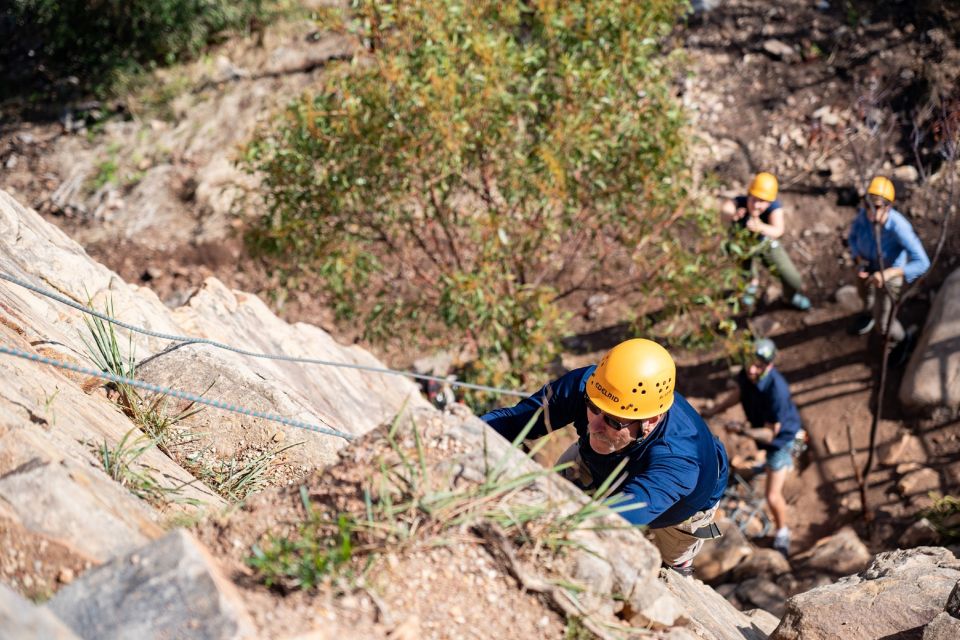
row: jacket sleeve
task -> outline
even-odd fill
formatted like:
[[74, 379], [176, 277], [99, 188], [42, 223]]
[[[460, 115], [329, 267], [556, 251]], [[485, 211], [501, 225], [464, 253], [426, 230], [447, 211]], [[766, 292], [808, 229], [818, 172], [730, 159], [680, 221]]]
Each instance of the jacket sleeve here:
[[529, 433], [528, 438], [542, 437], [547, 434], [545, 412], [538, 410], [544, 407], [544, 403], [548, 401], [550, 425], [552, 429], [559, 429], [574, 421], [579, 414], [586, 412], [583, 397], [585, 380], [595, 367], [590, 367], [574, 370], [546, 385], [534, 394], [522, 400], [512, 407], [500, 408], [484, 414], [481, 418], [507, 440], [513, 441], [523, 430], [530, 421], [535, 419], [534, 425]]
[[903, 268], [905, 281], [908, 283], [912, 282], [925, 273], [930, 268], [930, 260], [919, 238], [910, 224], [907, 221], [900, 232], [900, 241], [906, 252], [908, 257], [907, 262]]
[[623, 489], [624, 501], [615, 506], [636, 506], [637, 508], [621, 512], [621, 516], [634, 525], [647, 525], [693, 491], [697, 484], [700, 470], [696, 459], [672, 453], [667, 445], [659, 445], [656, 451], [651, 451], [651, 459], [649, 465], [641, 472], [629, 479]]

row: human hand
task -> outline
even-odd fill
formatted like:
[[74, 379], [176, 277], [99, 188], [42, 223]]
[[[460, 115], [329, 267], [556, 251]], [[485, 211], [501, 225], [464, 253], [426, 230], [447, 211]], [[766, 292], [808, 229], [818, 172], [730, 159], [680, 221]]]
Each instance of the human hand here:
[[858, 268], [857, 275], [859, 279], [864, 280], [870, 277], [870, 273], [866, 270], [862, 268]]
[[876, 271], [869, 275], [870, 280], [869, 285], [879, 288], [883, 286], [884, 282], [883, 273], [880, 271]]
[[746, 228], [751, 231], [757, 233], [761, 231], [762, 223], [758, 217], [751, 216], [747, 219], [746, 224]]
[[741, 219], [746, 216], [747, 212], [746, 208], [742, 207], [738, 207], [735, 211], [732, 217], [733, 220], [737, 220]]
[[744, 430], [743, 424], [735, 420], [731, 420], [724, 423], [724, 428], [728, 433], [739, 434], [743, 434]]

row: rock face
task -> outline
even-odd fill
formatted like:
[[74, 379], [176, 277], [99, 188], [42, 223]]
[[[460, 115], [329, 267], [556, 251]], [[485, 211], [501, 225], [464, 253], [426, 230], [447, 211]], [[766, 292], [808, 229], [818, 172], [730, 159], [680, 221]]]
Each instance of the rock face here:
[[945, 280], [931, 307], [925, 327], [906, 369], [899, 391], [899, 397], [902, 405], [919, 410], [928, 410], [938, 407], [960, 408], [960, 269], [957, 269]]
[[77, 640], [77, 636], [48, 610], [34, 605], [0, 582], [0, 637], [9, 638], [63, 640]]
[[60, 591], [48, 606], [63, 621], [84, 638], [124, 638], [139, 640], [168, 638], [229, 639], [253, 637], [254, 630], [232, 585], [221, 576], [208, 555], [191, 536], [182, 530], [176, 530], [157, 541], [93, 570]]
[[[152, 506], [103, 472], [102, 448], [114, 449], [127, 435], [129, 443], [146, 436], [102, 391], [96, 379], [2, 354], [0, 375], [7, 383], [0, 388], [0, 527], [18, 531], [18, 540], [43, 545], [52, 539], [65, 545], [79, 565], [101, 563], [163, 535], [163, 520], [200, 509], [220, 510], [225, 501], [157, 447], [147, 447], [130, 468], [147, 471], [173, 497], [168, 503]], [[317, 327], [284, 324], [256, 297], [229, 291], [213, 279], [183, 308], [171, 313], [149, 290], [129, 285], [90, 258], [74, 241], [0, 190], [0, 272], [102, 311], [109, 300], [116, 318], [157, 332], [210, 338], [259, 352], [268, 351], [364, 366], [383, 366], [357, 347], [343, 348]], [[118, 329], [120, 349], [135, 356], [139, 378], [199, 393], [207, 398], [315, 423], [324, 423], [347, 433], [362, 434], [392, 417], [404, 404], [427, 405], [410, 379], [362, 371], [250, 358], [207, 346], [192, 345], [167, 352], [169, 341], [136, 333], [128, 343], [126, 330]], [[77, 365], [92, 366], [84, 337], [90, 335], [82, 312], [5, 280], [0, 282], [0, 344]], [[192, 432], [210, 436], [202, 444], [228, 462], [255, 438], [272, 443], [304, 443], [291, 450], [286, 462], [299, 474], [334, 461], [345, 440], [209, 408], [187, 421]]]
[[[127, 435], [141, 436], [140, 425], [126, 416], [93, 379], [4, 354], [0, 358], [0, 429], [0, 531], [13, 546], [27, 539], [36, 547], [60, 545], [69, 562], [53, 581], [64, 585], [47, 607], [84, 638], [236, 638], [262, 636], [207, 553], [183, 530], [164, 535], [169, 518], [224, 507], [226, 502], [158, 447], [148, 445], [137, 460], [168, 485], [183, 489], [181, 502], [157, 505], [142, 500], [102, 470], [101, 446], [114, 446]], [[341, 347], [317, 327], [282, 323], [255, 297], [229, 290], [213, 279], [183, 307], [171, 312], [148, 290], [130, 286], [88, 258], [80, 247], [0, 190], [0, 272], [33, 283], [100, 310], [111, 300], [115, 318], [158, 332], [208, 338], [258, 352], [278, 352], [365, 367], [382, 366], [361, 349]], [[400, 409], [437, 414], [408, 379], [388, 374], [252, 358], [201, 344], [170, 345], [165, 339], [135, 334], [130, 342], [120, 329], [120, 350], [135, 353], [137, 376], [154, 383], [202, 393], [209, 399], [333, 427], [358, 436], [392, 419]], [[583, 598], [616, 625], [626, 620], [673, 638], [763, 638], [764, 631], [701, 582], [673, 575], [661, 580], [659, 554], [638, 530], [623, 529], [618, 519], [617, 528], [579, 531], [585, 550], [572, 555], [573, 575], [587, 585]], [[0, 280], [0, 345], [87, 366], [82, 313], [8, 281]], [[207, 448], [224, 457], [237, 455], [251, 440], [306, 441], [290, 459], [301, 472], [337, 462], [347, 441], [210, 408], [184, 422], [189, 429], [210, 434]], [[454, 416], [449, 436], [463, 442], [463, 459], [444, 458], [444, 464], [466, 477], [483, 477], [485, 456], [517, 455], [511, 473], [528, 473], [541, 468], [512, 449], [473, 415]], [[585, 496], [559, 477], [547, 474], [530, 494], [517, 497], [539, 504], [560, 494], [581, 505]], [[71, 637], [62, 628], [43, 637]], [[769, 617], [758, 617], [764, 628], [770, 627]]]
[[817, 588], [787, 600], [785, 617], [770, 638], [777, 640], [798, 640], [802, 638], [822, 638], [869, 639], [887, 637], [909, 637], [897, 635], [922, 628], [944, 611], [950, 594], [960, 577], [960, 562], [946, 548], [920, 547], [912, 550], [900, 550], [879, 554], [867, 570], [858, 575], [845, 578], [834, 584]]

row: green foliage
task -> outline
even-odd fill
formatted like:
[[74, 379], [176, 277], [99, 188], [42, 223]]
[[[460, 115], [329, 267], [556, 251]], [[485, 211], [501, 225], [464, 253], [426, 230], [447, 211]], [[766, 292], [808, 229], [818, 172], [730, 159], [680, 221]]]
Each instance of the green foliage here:
[[[352, 535], [355, 525], [346, 514], [341, 514], [335, 522], [312, 520], [301, 524], [296, 538], [272, 537], [265, 550], [258, 545], [253, 546], [253, 556], [248, 559], [248, 564], [257, 571], [266, 585], [272, 587], [292, 584], [299, 588], [309, 589], [320, 585], [351, 558], [353, 553]], [[331, 527], [335, 528], [335, 535], [329, 538], [325, 530]]]
[[942, 496], [931, 494], [935, 501], [931, 507], [923, 511], [920, 515], [928, 519], [942, 537], [945, 544], [954, 543], [960, 541], [960, 498], [948, 495]]
[[95, 89], [107, 89], [121, 74], [137, 72], [156, 65], [167, 65], [194, 57], [226, 30], [246, 27], [251, 19], [264, 14], [263, 0], [102, 0], [95, 2], [68, 0], [14, 0], [11, 10], [18, 36], [35, 43], [31, 45], [38, 60], [49, 73], [78, 76], [82, 85]]
[[[690, 201], [684, 114], [672, 94], [673, 65], [660, 49], [663, 38], [687, 4], [678, 0], [651, 0], [641, 3], [598, 0], [541, 3], [443, 0], [396, 3], [356, 0], [349, 14], [329, 17], [324, 26], [348, 30], [366, 49], [350, 63], [332, 68], [317, 91], [294, 102], [279, 127], [262, 133], [248, 146], [246, 165], [263, 176], [264, 213], [247, 236], [251, 247], [299, 283], [315, 279], [342, 319], [362, 322], [372, 340], [410, 334], [423, 347], [431, 341], [466, 344], [476, 355], [471, 378], [493, 384], [526, 385], [558, 351], [569, 314], [563, 302], [601, 290], [620, 295], [653, 292], [657, 301], [672, 301], [694, 289], [701, 298], [712, 296], [711, 256], [690, 233], [707, 219]], [[700, 303], [687, 296], [687, 308]]]

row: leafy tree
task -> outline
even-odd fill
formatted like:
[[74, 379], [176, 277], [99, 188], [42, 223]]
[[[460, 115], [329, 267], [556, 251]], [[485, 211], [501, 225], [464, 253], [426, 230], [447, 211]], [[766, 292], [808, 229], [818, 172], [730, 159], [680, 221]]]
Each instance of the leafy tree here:
[[363, 319], [369, 339], [409, 334], [411, 343], [426, 344], [431, 334], [462, 340], [475, 350], [473, 378], [491, 384], [530, 385], [538, 381], [545, 363], [556, 356], [573, 301], [600, 290], [621, 296], [655, 291], [651, 306], [687, 307], [711, 298], [718, 280], [711, 252], [698, 245], [705, 217], [690, 198], [684, 113], [672, 93], [674, 68], [663, 41], [687, 4], [678, 0], [489, 1], [415, 0], [398, 3], [356, 0], [347, 15], [328, 16], [326, 23], [355, 35], [358, 50], [349, 63], [333, 68], [316, 91], [293, 102], [280, 126], [257, 137], [248, 148], [247, 166], [261, 173], [265, 208], [247, 237], [252, 247], [301, 284], [317, 277], [342, 319]]

